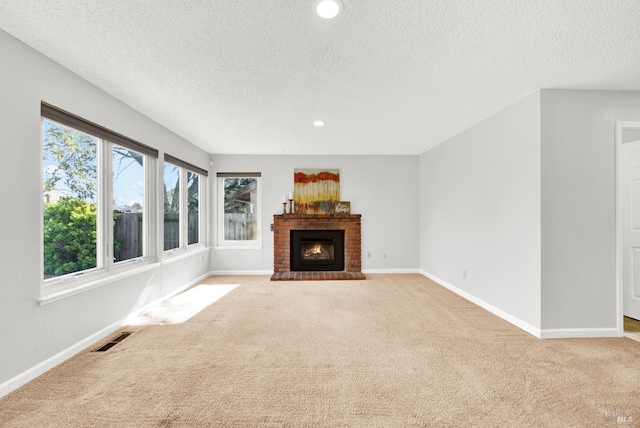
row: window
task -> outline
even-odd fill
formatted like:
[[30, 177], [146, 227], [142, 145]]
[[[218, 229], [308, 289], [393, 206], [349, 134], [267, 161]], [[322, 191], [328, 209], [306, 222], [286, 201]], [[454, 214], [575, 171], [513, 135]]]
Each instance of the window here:
[[169, 251], [194, 245], [201, 244], [201, 218], [200, 214], [202, 177], [207, 177], [207, 171], [180, 160], [172, 156], [165, 154], [164, 173], [164, 250]]
[[218, 173], [218, 211], [219, 237], [218, 241], [220, 246], [253, 247], [260, 247], [261, 241], [260, 220], [260, 173]]
[[188, 245], [196, 244], [200, 242], [199, 230], [200, 212], [199, 185], [200, 182], [198, 174], [191, 171], [187, 171], [187, 191], [188, 213]]
[[145, 209], [145, 156], [135, 151], [114, 144], [111, 149], [113, 162], [112, 168], [113, 210], [113, 244], [114, 262], [120, 262], [145, 256], [147, 250], [146, 246]]
[[44, 278], [47, 279], [100, 267], [102, 262], [98, 258], [98, 251], [100, 247], [100, 235], [98, 231], [98, 156], [99, 140], [92, 136], [49, 121], [44, 121], [43, 134], [44, 219]]
[[149, 165], [157, 155], [156, 150], [64, 111], [43, 103], [41, 109], [43, 124], [43, 276], [46, 287], [64, 283], [69, 278], [78, 279], [78, 275], [88, 273], [105, 273], [134, 261], [142, 260], [149, 255], [148, 223], [150, 217], [147, 211], [148, 183], [152, 182]]
[[169, 163], [164, 163], [164, 251], [180, 247], [180, 168]]

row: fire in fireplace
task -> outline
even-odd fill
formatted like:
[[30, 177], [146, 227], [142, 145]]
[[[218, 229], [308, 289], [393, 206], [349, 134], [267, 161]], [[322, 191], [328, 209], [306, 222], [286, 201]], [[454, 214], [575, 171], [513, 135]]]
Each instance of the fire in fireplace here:
[[302, 246], [302, 258], [305, 260], [334, 260], [334, 241], [328, 241], [326, 242], [304, 243], [300, 246]]
[[340, 271], [344, 270], [344, 230], [291, 230], [291, 239], [290, 243], [291, 253], [291, 271]]

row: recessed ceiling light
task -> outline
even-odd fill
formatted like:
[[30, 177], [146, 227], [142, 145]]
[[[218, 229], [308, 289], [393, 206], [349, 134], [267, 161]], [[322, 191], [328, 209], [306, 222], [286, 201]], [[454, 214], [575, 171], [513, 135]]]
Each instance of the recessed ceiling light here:
[[313, 125], [317, 127], [321, 127], [325, 125], [325, 122], [321, 120], [317, 120], [313, 122]]
[[343, 8], [343, 6], [340, 0], [320, 0], [316, 2], [316, 12], [321, 18], [328, 19], [332, 19], [339, 15]]

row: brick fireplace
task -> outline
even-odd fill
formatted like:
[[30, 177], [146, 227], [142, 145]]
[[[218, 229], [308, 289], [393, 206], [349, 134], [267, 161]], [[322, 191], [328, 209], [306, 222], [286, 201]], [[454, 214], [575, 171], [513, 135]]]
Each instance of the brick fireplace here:
[[[282, 214], [274, 216], [274, 273], [270, 280], [315, 280], [366, 279], [361, 270], [361, 215], [357, 214], [345, 215], [319, 215]], [[293, 268], [292, 257], [292, 231], [344, 231], [344, 238], [343, 242], [344, 248], [344, 270], [338, 270], [298, 271]]]

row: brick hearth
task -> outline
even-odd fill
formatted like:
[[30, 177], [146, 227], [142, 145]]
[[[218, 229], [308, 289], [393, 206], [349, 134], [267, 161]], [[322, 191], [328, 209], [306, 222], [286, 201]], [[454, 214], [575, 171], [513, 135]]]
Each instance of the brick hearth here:
[[[361, 215], [357, 214], [345, 215], [309, 215], [288, 214], [284, 215], [274, 215], [274, 273], [270, 280], [322, 280], [333, 279], [337, 280], [350, 279], [366, 279], [361, 271]], [[344, 242], [345, 246], [345, 271], [337, 272], [291, 272], [290, 249], [290, 230], [345, 230]]]
[[286, 272], [274, 273], [271, 279], [273, 281], [300, 281], [333, 280], [364, 280], [366, 279], [365, 275], [361, 272], [330, 271], [314, 271], [312, 272], [309, 271], [305, 272]]

